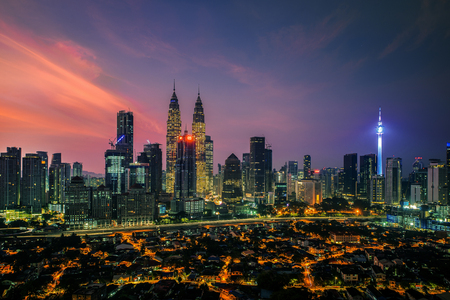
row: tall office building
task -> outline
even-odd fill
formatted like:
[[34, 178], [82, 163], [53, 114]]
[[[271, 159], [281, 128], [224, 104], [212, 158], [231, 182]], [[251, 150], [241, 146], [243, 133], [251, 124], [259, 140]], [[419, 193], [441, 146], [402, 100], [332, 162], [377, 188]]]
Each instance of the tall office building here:
[[[294, 194], [295, 195], [296, 188], [298, 177], [298, 162], [296, 161], [289, 161], [287, 165], [287, 173], [286, 177], [287, 191], [287, 196], [289, 197]], [[297, 199], [296, 195], [294, 198]]]
[[377, 174], [372, 177], [370, 184], [371, 184], [370, 189], [370, 197], [369, 197], [371, 206], [372, 205], [384, 205], [385, 203], [385, 178], [383, 175], [379, 175]]
[[74, 162], [72, 166], [72, 177], [83, 177], [82, 170], [82, 163], [76, 162]]
[[327, 168], [322, 170], [322, 192], [323, 198], [331, 198], [335, 196], [337, 192], [337, 177], [338, 169], [336, 168]]
[[141, 187], [146, 191], [148, 190], [149, 178], [149, 165], [148, 163], [144, 163], [136, 162], [137, 163], [132, 163], [128, 165], [127, 170], [127, 176], [128, 180], [127, 181], [128, 189], [135, 185], [139, 185]]
[[343, 196], [347, 198], [355, 198], [357, 195], [357, 180], [358, 174], [357, 169], [358, 171], [357, 164], [357, 156], [356, 152], [351, 154], [346, 154], [344, 157], [344, 172], [343, 177], [344, 175], [343, 181], [344, 179], [343, 185], [344, 183], [343, 190]]
[[189, 135], [187, 131], [185, 131], [184, 135], [178, 137], [177, 146], [177, 151], [175, 171], [174, 199], [184, 199], [196, 197], [196, 164], [195, 166], [196, 161], [195, 140], [193, 136]]
[[265, 181], [264, 183], [266, 196], [267, 194], [268, 193], [273, 192], [273, 181], [272, 160], [272, 150], [270, 145], [267, 145], [264, 154], [264, 159], [265, 177]]
[[70, 184], [71, 174], [71, 167], [69, 163], [61, 163], [61, 153], [54, 153], [52, 159], [52, 163], [49, 168], [49, 186], [48, 199], [49, 209], [61, 212], [63, 211], [63, 204], [65, 199], [65, 195], [66, 187]]
[[32, 213], [41, 213], [41, 208], [44, 201], [43, 197], [42, 189], [43, 187], [42, 182], [46, 180], [42, 169], [45, 165], [38, 154], [31, 154], [26, 154], [22, 161], [23, 169], [23, 173], [21, 186], [22, 188], [21, 197], [21, 201], [20, 206], [31, 210]]
[[0, 210], [12, 209], [19, 205], [20, 197], [21, 164], [21, 148], [11, 147], [7, 147], [7, 153], [0, 153]]
[[303, 168], [303, 179], [311, 179], [311, 156], [309, 155], [304, 155]]
[[175, 91], [175, 82], [172, 96], [170, 101], [167, 124], [166, 147], [166, 193], [174, 193], [175, 177], [175, 166], [177, 158], [177, 140], [180, 135], [181, 137], [181, 120], [179, 106], [177, 97]]
[[254, 198], [261, 198], [264, 196], [265, 188], [265, 137], [252, 137], [250, 140], [250, 161], [249, 188], [250, 192]]
[[41, 151], [36, 151], [39, 156], [41, 160], [41, 170], [43, 179], [41, 182], [41, 205], [46, 207], [47, 203], [47, 195], [49, 187], [48, 176], [48, 156], [47, 152]]
[[250, 153], [243, 153], [242, 164], [241, 171], [242, 169], [242, 186], [243, 194], [246, 195], [251, 193], [250, 190]]
[[233, 153], [226, 159], [224, 169], [224, 173], [222, 195], [222, 200], [229, 205], [234, 205], [242, 201], [242, 189], [240, 161]]
[[52, 156], [51, 166], [52, 165], [58, 165], [62, 163], [61, 153], [54, 153]]
[[63, 211], [65, 212], [65, 223], [72, 229], [87, 229], [92, 228], [92, 220], [90, 211], [91, 199], [91, 188], [85, 186], [84, 181], [82, 177], [77, 176], [72, 178], [67, 188], [65, 198]]
[[105, 153], [105, 186], [109, 188], [113, 194], [120, 194], [126, 192], [126, 157], [127, 153], [125, 150], [113, 149], [108, 149]]
[[194, 110], [192, 128], [192, 134], [195, 140], [196, 156], [196, 164], [197, 188], [196, 188], [198, 196], [203, 197], [206, 195], [207, 179], [206, 169], [206, 165], [205, 132], [205, 125], [204, 112], [200, 96], [200, 92], [199, 90]]
[[413, 167], [413, 172], [416, 172], [424, 168], [423, 167], [422, 157], [415, 157], [415, 160], [412, 167]]
[[428, 202], [433, 203], [438, 203], [442, 205], [447, 205], [448, 200], [447, 179], [447, 172], [445, 162], [443, 162], [438, 159], [430, 159], [428, 170]]
[[372, 177], [377, 174], [376, 169], [377, 164], [376, 159], [376, 154], [369, 154], [367, 155], [360, 156], [360, 184], [358, 185], [360, 198], [366, 200], [370, 199], [370, 190]]
[[133, 145], [134, 135], [134, 121], [133, 112], [127, 112], [123, 110], [117, 113], [117, 132], [116, 149], [126, 152], [126, 157], [125, 162], [126, 166], [134, 161], [133, 159], [134, 153]]
[[387, 158], [386, 163], [385, 191], [385, 201], [386, 205], [399, 205], [402, 198], [402, 188], [401, 190], [402, 185], [401, 180], [402, 182], [402, 159], [393, 157], [391, 158]]
[[144, 151], [147, 157], [149, 166], [149, 176], [148, 191], [155, 194], [157, 200], [159, 196], [162, 191], [162, 151], [160, 147], [162, 145], [157, 143], [150, 144], [144, 145]]
[[102, 227], [110, 225], [112, 217], [112, 194], [111, 190], [103, 185], [102, 185], [92, 191], [92, 203], [91, 214], [93, 219]]
[[213, 172], [213, 156], [214, 152], [213, 141], [210, 136], [206, 135], [205, 138], [205, 147], [206, 167], [206, 194], [208, 194], [212, 193], [213, 189], [213, 177], [214, 179]]

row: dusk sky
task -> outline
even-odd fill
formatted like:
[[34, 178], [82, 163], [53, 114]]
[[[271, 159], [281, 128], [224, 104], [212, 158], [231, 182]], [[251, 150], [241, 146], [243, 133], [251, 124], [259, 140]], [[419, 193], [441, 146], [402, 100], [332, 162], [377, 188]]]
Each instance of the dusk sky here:
[[63, 162], [82, 162], [85, 170], [104, 174], [104, 151], [110, 148], [108, 141], [116, 136], [116, 115], [119, 110], [130, 110], [134, 112], [135, 152], [141, 152], [146, 141], [161, 143], [165, 154], [167, 116], [174, 78], [181, 111], [182, 128], [190, 131], [199, 84], [205, 113], [206, 132], [214, 141], [214, 170], [233, 152], [242, 160], [242, 153], [249, 152], [249, 141], [251, 136], [264, 136], [273, 149], [273, 167], [278, 169], [288, 160], [298, 160], [301, 164], [304, 154], [311, 154], [312, 168], [343, 167], [343, 155], [349, 153], [368, 154], [377, 152], [376, 127], [380, 105], [385, 127], [383, 157], [402, 157], [404, 174], [410, 172], [415, 156], [422, 156], [426, 164], [429, 158], [445, 158], [446, 143], [450, 141], [450, 1], [34, 1], [0, 0], [0, 152], [6, 152], [6, 147], [21, 147], [23, 155], [37, 151], [60, 152]]

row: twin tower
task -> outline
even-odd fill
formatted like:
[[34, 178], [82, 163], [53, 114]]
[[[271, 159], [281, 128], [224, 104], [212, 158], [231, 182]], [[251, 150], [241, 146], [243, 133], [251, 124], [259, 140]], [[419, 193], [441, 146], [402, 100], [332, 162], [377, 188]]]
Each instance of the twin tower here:
[[[192, 128], [192, 136], [187, 134], [187, 130], [182, 136], [181, 127], [181, 120], [179, 106], [174, 84], [173, 93], [170, 102], [167, 124], [166, 147], [166, 192], [173, 194], [176, 199], [182, 195], [184, 197], [193, 197], [197, 196], [204, 197], [209, 190], [208, 186], [209, 182], [206, 167], [205, 140], [205, 124], [203, 107], [199, 90], [194, 110]], [[195, 146], [195, 168], [188, 168], [191, 170], [178, 170], [184, 162], [184, 158], [180, 156], [179, 152], [177, 156], [177, 148], [179, 143], [185, 141], [191, 141]], [[184, 178], [190, 178], [183, 181], [182, 185], [176, 178], [183, 175]], [[191, 191], [186, 194], [179, 189], [186, 190]], [[190, 173], [188, 174], [180, 174], [182, 173]]]

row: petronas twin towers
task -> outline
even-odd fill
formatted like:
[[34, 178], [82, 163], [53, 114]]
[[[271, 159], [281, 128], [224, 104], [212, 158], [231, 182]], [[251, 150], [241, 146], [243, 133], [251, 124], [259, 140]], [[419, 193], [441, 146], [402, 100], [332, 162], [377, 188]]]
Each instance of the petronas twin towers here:
[[[180, 136], [182, 136], [181, 127], [181, 119], [178, 100], [175, 90], [175, 83], [174, 85], [173, 93], [170, 101], [167, 124], [166, 147], [166, 192], [173, 194], [175, 185], [175, 172], [177, 157], [177, 143]], [[203, 107], [199, 91], [198, 96], [195, 104], [192, 127], [192, 135], [195, 139], [196, 173], [196, 195], [203, 198], [207, 193], [208, 182], [206, 168], [205, 139], [205, 124]]]

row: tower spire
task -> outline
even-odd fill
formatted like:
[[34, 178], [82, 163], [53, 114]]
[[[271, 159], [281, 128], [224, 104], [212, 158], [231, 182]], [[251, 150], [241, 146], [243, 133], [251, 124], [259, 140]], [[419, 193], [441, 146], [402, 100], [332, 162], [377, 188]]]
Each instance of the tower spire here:
[[173, 90], [175, 93], [175, 78], [174, 80]]
[[382, 158], [382, 136], [384, 128], [382, 124], [381, 117], [381, 107], [379, 107], [379, 117], [377, 129], [378, 143], [378, 149], [377, 168], [377, 174], [379, 175], [383, 175], [383, 171], [382, 166], [383, 165]]
[[200, 96], [200, 85], [198, 83], [198, 96]]

